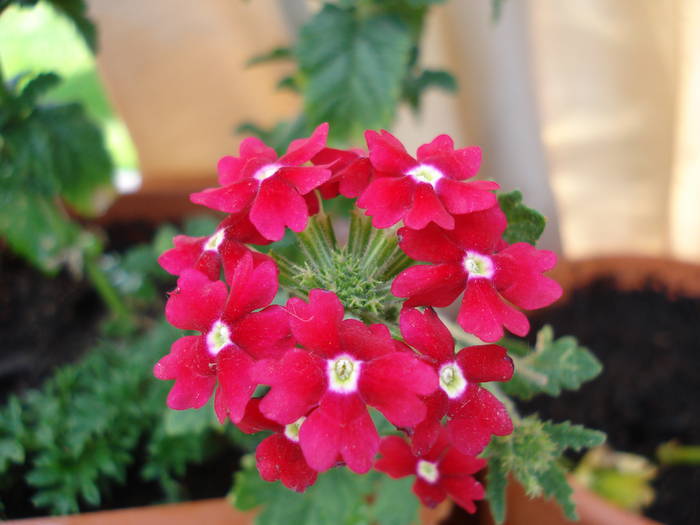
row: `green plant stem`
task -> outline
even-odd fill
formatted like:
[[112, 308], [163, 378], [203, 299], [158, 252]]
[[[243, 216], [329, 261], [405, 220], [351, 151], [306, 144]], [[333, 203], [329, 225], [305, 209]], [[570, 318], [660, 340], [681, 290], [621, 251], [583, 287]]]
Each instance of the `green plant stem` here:
[[108, 308], [113, 318], [119, 321], [126, 330], [132, 330], [135, 326], [135, 321], [126, 305], [117, 291], [110, 282], [107, 276], [99, 264], [99, 256], [87, 256], [85, 259], [85, 268], [88, 277], [101, 299]]

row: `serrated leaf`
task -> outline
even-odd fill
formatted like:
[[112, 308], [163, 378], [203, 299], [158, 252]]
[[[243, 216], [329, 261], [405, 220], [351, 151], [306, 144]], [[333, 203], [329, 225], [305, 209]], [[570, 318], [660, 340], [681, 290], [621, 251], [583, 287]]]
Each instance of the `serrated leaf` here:
[[291, 47], [276, 47], [267, 52], [251, 57], [246, 63], [247, 66], [252, 66], [273, 61], [288, 60], [293, 59], [294, 57]]
[[552, 441], [556, 444], [561, 452], [569, 448], [575, 451], [579, 451], [584, 448], [590, 448], [601, 445], [605, 442], [606, 437], [604, 433], [599, 431], [587, 428], [582, 425], [574, 425], [569, 422], [555, 423], [547, 420], [544, 424], [544, 429], [547, 433]]
[[503, 390], [508, 394], [527, 400], [540, 393], [545, 393], [552, 396], [558, 396], [563, 389], [576, 390], [585, 382], [595, 378], [602, 370], [602, 366], [598, 359], [586, 348], [578, 345], [577, 340], [569, 335], [553, 341], [551, 327], [545, 326], [538, 335], [538, 344], [535, 351], [523, 357], [514, 356], [515, 368], [515, 373], [511, 381], [502, 385]]
[[438, 88], [448, 92], [453, 92], [457, 90], [457, 82], [453, 75], [446, 71], [438, 70], [424, 70], [418, 76], [408, 75], [404, 81], [402, 98], [416, 111], [420, 109], [422, 97], [425, 91], [431, 88]]
[[571, 520], [578, 520], [578, 516], [576, 511], [576, 507], [571, 498], [573, 491], [566, 478], [564, 470], [556, 463], [552, 463], [549, 469], [544, 472], [538, 474], [539, 481], [545, 496], [554, 498], [561, 507], [566, 517]]
[[537, 211], [526, 206], [522, 202], [522, 193], [516, 190], [508, 193], [502, 193], [498, 195], [499, 204], [506, 216], [508, 222], [508, 226], [502, 237], [509, 243], [526, 242], [534, 245], [542, 234], [544, 230], [546, 222], [544, 216]]
[[365, 129], [388, 127], [392, 122], [401, 91], [401, 85], [410, 54], [411, 40], [409, 29], [398, 17], [384, 14], [361, 16], [353, 9], [345, 9], [328, 4], [302, 28], [296, 50], [301, 72], [305, 78], [303, 88], [306, 114], [312, 125], [329, 121], [332, 136], [337, 140], [344, 141], [359, 137]]
[[503, 465], [500, 457], [493, 457], [489, 459], [488, 468], [486, 475], [486, 498], [488, 501], [491, 514], [496, 524], [500, 525], [505, 521], [506, 513], [506, 489], [508, 481], [507, 478], [507, 470]]

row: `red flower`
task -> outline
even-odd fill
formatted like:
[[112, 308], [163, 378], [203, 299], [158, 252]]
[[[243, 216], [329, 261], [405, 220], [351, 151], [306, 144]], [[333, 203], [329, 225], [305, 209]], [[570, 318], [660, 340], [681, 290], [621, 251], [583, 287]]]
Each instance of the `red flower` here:
[[324, 148], [329, 126], [324, 123], [317, 127], [309, 139], [298, 139], [292, 142], [284, 155], [278, 159], [275, 151], [256, 138], [247, 138], [240, 144], [240, 157], [226, 156], [219, 161], [218, 166], [220, 188], [209, 189], [190, 195], [193, 202], [228, 213], [246, 212], [252, 223], [265, 238], [275, 242], [284, 236], [285, 225], [297, 233], [305, 229], [309, 215], [308, 205], [303, 197], [328, 180], [331, 172], [322, 166], [302, 166]]
[[404, 227], [399, 232], [401, 249], [413, 259], [435, 264], [411, 266], [398, 275], [392, 284], [392, 293], [398, 297], [406, 297], [405, 306], [449, 306], [464, 290], [464, 295], [458, 318], [459, 323], [465, 331], [472, 333], [487, 342], [498, 341], [503, 335], [503, 326], [520, 337], [529, 332], [529, 323], [524, 314], [506, 302], [528, 310], [541, 308], [555, 302], [563, 292], [557, 282], [541, 274], [556, 265], [556, 255], [550, 251], [535, 249], [532, 245], [521, 242], [509, 245], [501, 239], [506, 227], [506, 217], [497, 205], [489, 209], [455, 217], [455, 229], [449, 232], [431, 224], [420, 232]]
[[417, 152], [417, 160], [409, 155], [402, 144], [391, 134], [383, 130], [381, 134], [370, 130], [365, 135], [369, 149], [369, 156], [377, 175], [359, 198], [357, 205], [367, 210], [366, 214], [373, 217], [373, 225], [378, 228], [386, 228], [402, 220], [407, 227], [420, 230], [432, 222], [447, 229], [455, 227], [453, 215], [468, 213], [489, 208], [495, 204], [497, 197], [490, 191], [500, 188], [497, 183], [489, 181], [463, 182], [477, 174], [481, 160], [481, 151], [477, 146], [455, 150], [452, 139], [446, 135], [440, 135], [431, 142], [420, 147]]
[[479, 383], [493, 381], [509, 381], [513, 374], [513, 365], [504, 348], [496, 345], [483, 345], [463, 348], [455, 355], [453, 339], [449, 331], [431, 308], [422, 313], [416, 309], [409, 308], [401, 311], [400, 326], [402, 335], [407, 343], [423, 354], [439, 375], [439, 389], [425, 400], [428, 410], [426, 417], [414, 430], [412, 440], [414, 449], [418, 454], [425, 453], [432, 448], [441, 431], [441, 420], [447, 415], [447, 432], [451, 442], [462, 453], [472, 455], [480, 453], [490, 440], [492, 434], [507, 435], [512, 432], [513, 426], [506, 408], [487, 390], [481, 387]]
[[303, 417], [293, 423], [286, 425], [281, 425], [265, 417], [259, 410], [260, 398], [253, 398], [248, 404], [243, 418], [237, 426], [244, 432], [250, 434], [265, 430], [276, 432], [263, 440], [256, 449], [256, 464], [261, 477], [266, 481], [271, 482], [279, 480], [288, 488], [302, 493], [317, 480], [317, 472], [308, 466], [299, 445], [299, 430], [304, 421]]
[[426, 409], [417, 396], [430, 394], [437, 388], [437, 377], [432, 368], [401, 348], [391, 337], [387, 328], [380, 324], [368, 326], [359, 321], [351, 319], [343, 320], [344, 308], [334, 293], [321, 290], [311, 290], [308, 303], [296, 298], [290, 299], [287, 306], [292, 334], [305, 349], [297, 348], [286, 352], [282, 359], [261, 361], [254, 369], [254, 377], [259, 383], [271, 385], [271, 389], [261, 402], [260, 409], [269, 418], [282, 424], [290, 423], [309, 413], [300, 432], [300, 444], [309, 465], [318, 472], [328, 470], [341, 458], [351, 470], [362, 474], [370, 469], [379, 444], [379, 437], [365, 405], [375, 406], [393, 424], [403, 427], [414, 426], [425, 417]]
[[277, 269], [273, 261], [265, 261], [254, 267], [252, 255], [246, 254], [239, 263], [233, 275], [230, 294], [222, 281], [211, 281], [201, 272], [190, 269], [183, 272], [166, 305], [166, 316], [169, 322], [178, 328], [198, 331], [201, 335], [181, 337], [173, 344], [170, 353], [162, 358], [154, 367], [154, 374], [158, 379], [175, 380], [167, 401], [169, 407], [175, 409], [201, 408], [208, 401], [218, 381], [215, 403], [215, 409], [219, 420], [223, 422], [229, 414], [233, 421], [239, 421], [242, 417], [247, 403], [257, 385], [250, 376], [250, 370], [256, 360], [280, 356], [293, 345], [290, 334], [286, 311], [278, 306], [271, 306], [259, 312], [250, 313], [268, 305], [274, 297], [277, 290]]
[[394, 478], [400, 478], [413, 475], [417, 477], [412, 489], [425, 506], [434, 507], [444, 500], [448, 495], [460, 506], [472, 514], [476, 511], [475, 500], [484, 499], [484, 487], [471, 475], [482, 469], [486, 464], [485, 460], [462, 454], [450, 447], [447, 439], [443, 431], [439, 436], [433, 447], [425, 454], [414, 456], [408, 444], [399, 436], [390, 436], [382, 439], [380, 447], [381, 458], [377, 462], [374, 468]]
[[187, 269], [195, 269], [205, 274], [211, 280], [219, 280], [222, 266], [228, 283], [235, 268], [242, 257], [247, 253], [251, 253], [255, 264], [271, 259], [266, 255], [251, 251], [242, 243], [266, 244], [270, 242], [262, 238], [252, 226], [246, 217], [242, 217], [238, 214], [230, 216], [222, 222], [210, 237], [191, 237], [183, 235], [175, 236], [173, 240], [174, 248], [166, 251], [158, 258], [159, 264], [168, 272], [174, 275], [180, 275]]
[[366, 152], [360, 149], [341, 150], [330, 148], [325, 148], [311, 159], [313, 164], [326, 167], [331, 170], [331, 178], [319, 188], [321, 194], [324, 199], [332, 199], [340, 194], [348, 198], [356, 198], [362, 193], [369, 183], [374, 171]]

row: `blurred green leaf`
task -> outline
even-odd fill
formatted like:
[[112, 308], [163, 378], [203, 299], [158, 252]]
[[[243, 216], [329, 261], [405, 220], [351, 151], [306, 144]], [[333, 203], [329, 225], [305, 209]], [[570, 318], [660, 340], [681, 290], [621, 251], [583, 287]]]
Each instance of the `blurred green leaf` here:
[[301, 73], [304, 77], [303, 87], [305, 112], [311, 124], [330, 122], [332, 138], [341, 142], [359, 138], [365, 129], [388, 127], [393, 120], [411, 48], [411, 39], [408, 27], [398, 17], [384, 14], [361, 16], [353, 9], [345, 9], [328, 4], [302, 28], [296, 50]]
[[522, 196], [521, 192], [516, 190], [508, 193], [502, 193], [498, 195], [499, 204], [506, 216], [508, 222], [508, 226], [502, 237], [509, 243], [526, 242], [534, 245], [544, 231], [546, 220], [539, 212], [526, 206], [522, 202]]

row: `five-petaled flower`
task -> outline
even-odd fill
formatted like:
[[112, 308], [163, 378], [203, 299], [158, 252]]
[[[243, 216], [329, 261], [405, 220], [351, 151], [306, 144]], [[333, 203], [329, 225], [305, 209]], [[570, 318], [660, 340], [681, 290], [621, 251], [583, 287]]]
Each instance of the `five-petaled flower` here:
[[495, 204], [496, 198], [492, 190], [498, 189], [500, 185], [491, 181], [464, 181], [477, 173], [481, 160], [481, 151], [477, 146], [454, 150], [453, 140], [448, 135], [440, 135], [431, 142], [418, 148], [416, 160], [410, 156], [400, 142], [388, 132], [367, 131], [365, 135], [369, 150], [369, 157], [376, 175], [357, 201], [358, 207], [366, 209], [366, 214], [373, 217], [373, 225], [378, 228], [387, 228], [402, 220], [408, 228], [421, 229], [432, 222], [446, 229], [453, 229], [456, 219], [452, 216], [490, 208]]
[[445, 499], [448, 495], [460, 506], [472, 514], [476, 511], [475, 500], [484, 499], [484, 487], [471, 475], [482, 469], [486, 464], [485, 460], [461, 453], [451, 447], [445, 433], [441, 431], [432, 447], [423, 454], [414, 455], [406, 441], [399, 436], [389, 436], [381, 440], [380, 451], [381, 457], [375, 465], [376, 469], [394, 478], [417, 476], [412, 489], [425, 506], [434, 507]]
[[323, 166], [303, 166], [324, 148], [328, 130], [328, 124], [320, 124], [308, 139], [298, 139], [292, 142], [284, 155], [278, 158], [274, 150], [256, 138], [247, 138], [240, 144], [240, 157], [226, 156], [219, 161], [218, 168], [220, 188], [209, 189], [191, 195], [191, 201], [217, 210], [230, 213], [247, 213], [252, 223], [264, 238], [276, 242], [284, 236], [285, 226], [296, 232], [302, 232], [306, 227], [309, 215], [309, 205], [304, 197], [329, 179], [332, 173]]
[[399, 230], [400, 246], [410, 258], [434, 264], [410, 266], [396, 277], [392, 285], [392, 294], [406, 299], [405, 306], [425, 306], [444, 307], [453, 303], [460, 293], [464, 294], [457, 321], [463, 329], [487, 342], [495, 342], [503, 336], [503, 326], [520, 337], [529, 332], [529, 323], [525, 315], [511, 305], [529, 310], [548, 306], [561, 296], [562, 290], [557, 282], [541, 274], [555, 266], [556, 256], [552, 251], [538, 250], [528, 243], [520, 242], [509, 245], [501, 238], [507, 226], [505, 214], [497, 205], [487, 210], [461, 215], [455, 218], [455, 227], [450, 232], [432, 224], [419, 231], [404, 227]]

